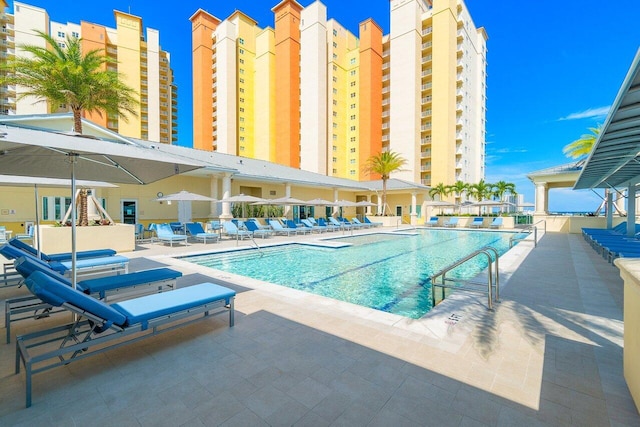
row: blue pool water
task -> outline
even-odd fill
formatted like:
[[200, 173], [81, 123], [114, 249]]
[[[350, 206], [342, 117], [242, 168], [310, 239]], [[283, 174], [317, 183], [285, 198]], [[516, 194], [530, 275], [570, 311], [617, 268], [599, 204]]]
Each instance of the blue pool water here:
[[[185, 257], [183, 260], [220, 270], [249, 277], [412, 318], [419, 318], [432, 308], [430, 276], [436, 272], [480, 248], [488, 245], [496, 248], [501, 255], [509, 249], [509, 240], [513, 233], [484, 231], [432, 230], [415, 230], [415, 235], [395, 233], [377, 233], [359, 236], [345, 236], [331, 241], [352, 244], [346, 247], [334, 248], [296, 244], [267, 248]], [[476, 275], [488, 266], [486, 257], [476, 257], [473, 262], [465, 263], [446, 277], [467, 279]]]

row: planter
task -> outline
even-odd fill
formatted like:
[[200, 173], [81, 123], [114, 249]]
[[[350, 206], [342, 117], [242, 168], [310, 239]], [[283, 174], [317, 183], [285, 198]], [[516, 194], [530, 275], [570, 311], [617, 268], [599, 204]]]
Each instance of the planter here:
[[[126, 252], [135, 250], [135, 226], [127, 224], [115, 224], [107, 226], [92, 226], [76, 227], [76, 245], [77, 251], [81, 251], [107, 248], [112, 249], [118, 252]], [[41, 251], [45, 253], [62, 253], [71, 251], [71, 227], [56, 227], [48, 225], [41, 225], [39, 230], [40, 234], [40, 239]]]
[[370, 216], [369, 218], [371, 222], [373, 222], [382, 223], [384, 227], [397, 227], [402, 224], [402, 217], [398, 216]]

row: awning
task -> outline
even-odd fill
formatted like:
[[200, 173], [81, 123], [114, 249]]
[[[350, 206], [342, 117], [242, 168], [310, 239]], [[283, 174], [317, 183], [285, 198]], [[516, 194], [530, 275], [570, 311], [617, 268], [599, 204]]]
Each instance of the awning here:
[[624, 187], [640, 182], [640, 50], [638, 50], [631, 66], [603, 125], [601, 132], [587, 161], [573, 189]]

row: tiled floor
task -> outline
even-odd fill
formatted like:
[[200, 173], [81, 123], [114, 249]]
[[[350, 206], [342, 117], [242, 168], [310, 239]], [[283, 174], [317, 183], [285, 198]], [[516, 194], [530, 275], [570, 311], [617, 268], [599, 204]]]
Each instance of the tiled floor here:
[[[0, 344], [0, 425], [131, 425], [210, 426], [292, 425], [445, 426], [517, 425], [640, 426], [640, 418], [622, 376], [622, 283], [616, 268], [597, 256], [578, 235], [546, 233], [534, 251], [531, 243], [524, 243], [502, 259], [503, 299], [492, 313], [485, 309], [486, 301], [479, 295], [452, 298], [421, 320], [411, 320], [252, 280], [241, 280], [236, 301], [236, 326], [229, 329], [226, 317], [214, 318], [34, 376], [33, 407], [24, 409], [24, 375], [14, 375], [14, 345]], [[204, 249], [204, 244], [197, 244], [184, 248], [164, 248], [159, 245], [146, 245], [131, 255], [133, 269], [165, 264], [184, 272], [180, 287], [213, 278], [231, 283], [238, 278], [227, 273], [216, 273], [164, 256]], [[17, 333], [44, 326], [45, 321], [24, 321], [14, 327]], [[26, 291], [15, 289], [0, 291], [0, 300]], [[208, 244], [207, 249], [235, 246], [236, 242]]]

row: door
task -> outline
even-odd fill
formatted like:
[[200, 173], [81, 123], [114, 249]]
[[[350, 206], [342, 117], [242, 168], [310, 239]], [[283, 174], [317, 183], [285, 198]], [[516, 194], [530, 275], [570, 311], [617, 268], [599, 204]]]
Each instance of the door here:
[[397, 205], [396, 208], [396, 216], [400, 216], [401, 218], [402, 214], [402, 207], [401, 205]]
[[121, 222], [124, 224], [137, 224], [137, 200], [126, 200], [122, 199], [121, 202]]

